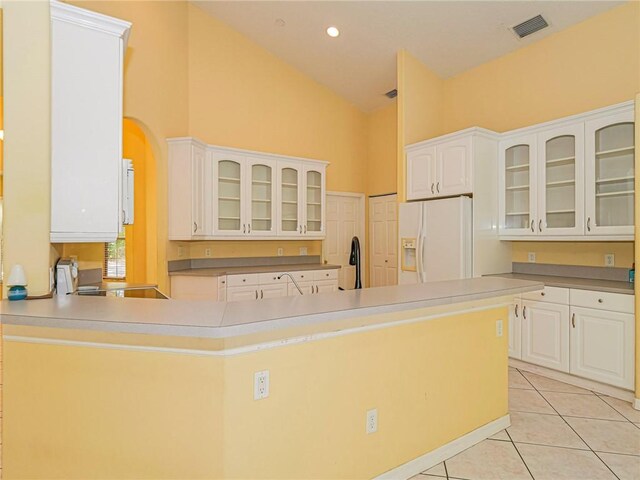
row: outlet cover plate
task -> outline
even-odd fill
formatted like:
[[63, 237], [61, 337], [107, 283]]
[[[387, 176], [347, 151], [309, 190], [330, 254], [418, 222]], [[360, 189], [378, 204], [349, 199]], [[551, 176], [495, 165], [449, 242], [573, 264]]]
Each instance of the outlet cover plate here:
[[378, 416], [377, 409], [372, 409], [367, 411], [366, 416], [366, 433], [369, 434], [375, 433], [377, 431], [378, 421]]
[[536, 263], [536, 253], [534, 252], [528, 252], [528, 262], [531, 263]]
[[307, 247], [300, 247], [299, 252], [300, 255], [302, 256], [306, 256], [308, 254], [308, 250]]
[[605, 254], [604, 257], [604, 262], [606, 267], [614, 267], [615, 265], [615, 255], [613, 254]]
[[266, 398], [269, 396], [269, 370], [262, 370], [254, 373], [254, 400], [258, 400]]
[[496, 336], [498, 337], [502, 337], [503, 335], [503, 321], [500, 319], [496, 321]]

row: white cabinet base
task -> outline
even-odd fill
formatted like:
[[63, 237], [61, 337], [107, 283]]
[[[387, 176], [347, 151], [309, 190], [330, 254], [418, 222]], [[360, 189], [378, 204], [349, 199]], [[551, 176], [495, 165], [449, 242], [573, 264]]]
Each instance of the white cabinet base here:
[[623, 388], [634, 389], [635, 360], [634, 353], [635, 331], [635, 319], [633, 314], [608, 311], [577, 307], [571, 306], [572, 319], [571, 338], [571, 373], [577, 375]]
[[626, 401], [633, 402], [635, 396], [633, 391], [628, 390], [573, 375], [569, 373], [562, 372], [526, 362], [517, 359], [509, 358], [509, 366], [521, 370], [539, 375], [571, 385], [593, 391], [601, 394], [611, 396]]

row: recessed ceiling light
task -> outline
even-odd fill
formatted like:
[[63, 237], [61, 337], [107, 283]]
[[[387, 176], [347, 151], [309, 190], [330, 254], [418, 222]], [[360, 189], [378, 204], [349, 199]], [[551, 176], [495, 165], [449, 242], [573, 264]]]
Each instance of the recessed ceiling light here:
[[329, 36], [332, 37], [338, 37], [340, 33], [337, 27], [333, 26], [329, 26], [326, 31]]
[[279, 27], [284, 27], [286, 24], [285, 20], [281, 19], [283, 18], [279, 18], [275, 20], [275, 25]]

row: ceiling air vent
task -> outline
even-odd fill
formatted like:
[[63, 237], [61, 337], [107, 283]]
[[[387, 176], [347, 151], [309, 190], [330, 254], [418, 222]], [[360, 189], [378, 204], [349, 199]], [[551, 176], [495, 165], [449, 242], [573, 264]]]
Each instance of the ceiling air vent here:
[[393, 89], [385, 93], [385, 94], [388, 98], [392, 99], [397, 97], [397, 89]]
[[543, 29], [549, 26], [546, 20], [540, 15], [538, 15], [521, 23], [511, 28], [517, 34], [519, 38], [523, 38]]

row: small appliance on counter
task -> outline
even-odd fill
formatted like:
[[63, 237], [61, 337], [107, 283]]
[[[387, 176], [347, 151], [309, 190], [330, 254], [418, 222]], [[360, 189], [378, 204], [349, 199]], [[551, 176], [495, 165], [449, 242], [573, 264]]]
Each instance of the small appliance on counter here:
[[78, 266], [77, 259], [73, 258], [60, 258], [56, 265], [56, 291], [58, 295], [67, 295], [76, 291], [78, 286]]

